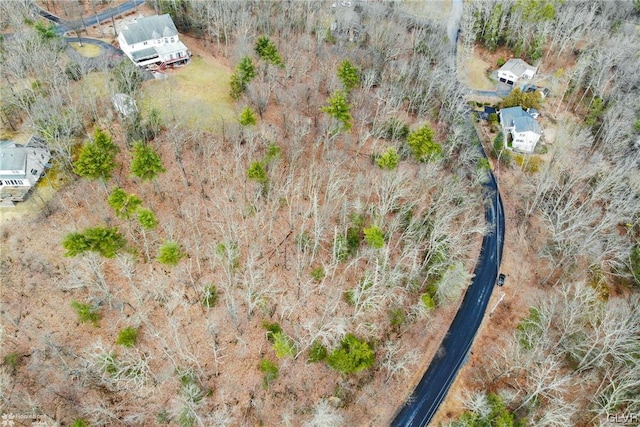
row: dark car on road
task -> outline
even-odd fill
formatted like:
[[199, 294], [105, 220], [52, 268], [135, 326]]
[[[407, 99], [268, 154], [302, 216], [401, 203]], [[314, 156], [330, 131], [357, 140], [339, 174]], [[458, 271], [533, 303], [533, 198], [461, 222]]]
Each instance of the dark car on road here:
[[504, 285], [505, 279], [505, 274], [499, 274], [497, 281], [497, 286], [502, 287]]

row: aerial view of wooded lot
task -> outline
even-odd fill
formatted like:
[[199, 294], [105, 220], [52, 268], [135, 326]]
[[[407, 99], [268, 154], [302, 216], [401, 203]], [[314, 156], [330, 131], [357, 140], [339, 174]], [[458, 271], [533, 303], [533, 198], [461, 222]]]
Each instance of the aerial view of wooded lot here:
[[[640, 425], [640, 0], [339, 0], [223, 1], [206, 0], [14, 0], [0, 3], [0, 425], [55, 426], [456, 426], [586, 426]], [[448, 380], [424, 383], [430, 366]]]

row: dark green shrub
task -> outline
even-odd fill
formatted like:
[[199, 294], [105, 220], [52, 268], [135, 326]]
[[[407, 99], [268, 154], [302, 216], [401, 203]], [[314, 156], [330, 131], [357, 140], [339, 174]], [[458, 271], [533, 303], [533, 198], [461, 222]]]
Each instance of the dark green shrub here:
[[420, 128], [415, 131], [410, 133], [407, 138], [407, 144], [411, 149], [414, 158], [419, 161], [431, 161], [440, 158], [442, 154], [442, 149], [441, 145], [435, 142], [433, 132], [427, 123]]
[[406, 317], [402, 308], [395, 308], [389, 311], [390, 322], [392, 327], [397, 328], [403, 325], [406, 320]]
[[399, 156], [397, 151], [395, 147], [389, 147], [386, 151], [379, 155], [377, 157], [375, 160], [377, 165], [382, 169], [389, 170], [394, 170], [397, 168], [399, 160]]
[[288, 336], [282, 332], [278, 332], [272, 335], [273, 339], [273, 347], [277, 357], [280, 358], [287, 356], [291, 356], [293, 357], [296, 353], [296, 346], [292, 339]]
[[352, 121], [353, 119], [350, 110], [351, 106], [348, 102], [346, 92], [339, 90], [333, 93], [327, 101], [327, 105], [321, 108], [321, 110], [341, 123], [341, 130], [348, 131], [352, 126]]
[[349, 60], [344, 60], [340, 65], [337, 72], [338, 77], [343, 84], [346, 91], [350, 91], [360, 85], [360, 74], [358, 69], [352, 65]]
[[279, 375], [279, 369], [275, 363], [267, 359], [262, 359], [260, 365], [260, 369], [262, 373], [263, 371], [264, 377], [264, 387], [267, 388], [271, 382], [277, 379]]
[[308, 361], [313, 363], [314, 362], [324, 361], [327, 355], [327, 351], [325, 347], [318, 341], [314, 341], [309, 351]]
[[325, 270], [323, 266], [318, 266], [313, 269], [310, 274], [315, 281], [320, 282], [325, 276]]
[[264, 60], [272, 64], [277, 66], [284, 67], [284, 64], [278, 52], [275, 44], [268, 37], [264, 36], [260, 36], [256, 42], [255, 50], [259, 57]]
[[270, 323], [266, 321], [263, 321], [262, 324], [263, 328], [267, 331], [267, 339], [271, 342], [273, 343], [275, 334], [282, 333], [282, 329], [278, 323]]
[[384, 247], [385, 242], [383, 233], [381, 229], [374, 225], [371, 226], [363, 230], [365, 240], [369, 246], [375, 249], [379, 249]]
[[119, 332], [116, 342], [118, 345], [122, 345], [126, 347], [133, 347], [136, 342], [138, 334], [138, 329], [131, 327], [127, 327]]
[[525, 422], [518, 420], [516, 416], [512, 413], [508, 409], [500, 396], [492, 393], [487, 396], [488, 409], [482, 413], [471, 411], [464, 412], [457, 421], [451, 425], [455, 427], [472, 427], [489, 426], [512, 427], [523, 427]]
[[234, 74], [232, 74], [230, 82], [231, 91], [230, 92], [233, 99], [238, 99], [246, 89], [248, 84], [255, 76], [255, 69], [250, 57], [243, 57], [236, 67]]
[[15, 373], [16, 370], [19, 364], [20, 364], [21, 354], [14, 352], [6, 354], [3, 358], [3, 365], [7, 367], [11, 373]]
[[218, 301], [219, 296], [218, 291], [215, 285], [209, 284], [204, 287], [202, 304], [205, 308], [209, 309], [215, 307]]
[[425, 293], [421, 295], [421, 300], [425, 307], [428, 311], [435, 309], [436, 305], [436, 304], [432, 296], [428, 293]]
[[272, 142], [267, 147], [265, 158], [265, 162], [269, 164], [274, 160], [280, 157], [281, 153], [281, 149], [280, 148], [277, 144]]
[[255, 181], [262, 184], [266, 184], [268, 181], [267, 173], [266, 172], [265, 165], [261, 162], [253, 162], [247, 171], [247, 177], [251, 180]]
[[128, 219], [139, 209], [142, 204], [142, 200], [134, 194], [129, 194], [119, 187], [115, 187], [112, 191], [108, 198], [108, 203], [112, 208], [114, 210], [117, 217], [123, 219]]
[[358, 372], [371, 367], [375, 361], [375, 354], [370, 345], [366, 342], [358, 340], [353, 334], [347, 334], [341, 343], [340, 347], [331, 352], [327, 357], [327, 364], [334, 369], [341, 373], [348, 374]]
[[374, 132], [380, 137], [389, 140], [397, 140], [399, 141], [406, 140], [410, 132], [410, 130], [407, 124], [394, 117], [384, 122], [380, 125], [375, 128]]
[[157, 219], [154, 213], [149, 209], [141, 208], [137, 210], [138, 223], [139, 222], [143, 229], [148, 230], [154, 229], [158, 223]]
[[249, 107], [247, 106], [242, 110], [240, 115], [239, 118], [239, 123], [243, 126], [250, 126], [255, 125], [257, 121], [257, 117], [255, 112]]
[[540, 323], [541, 317], [540, 312], [537, 308], [531, 307], [529, 311], [529, 316], [523, 319], [517, 326], [517, 333], [521, 347], [526, 350], [530, 350], [534, 348], [536, 344], [536, 337], [542, 333]]
[[84, 323], [90, 323], [97, 327], [102, 316], [98, 313], [98, 309], [90, 304], [86, 304], [75, 301], [71, 301], [71, 307], [77, 312], [79, 322]]
[[152, 181], [161, 173], [165, 172], [166, 170], [162, 165], [162, 159], [156, 150], [149, 144], [141, 142], [136, 142], [133, 147], [133, 157], [131, 165], [131, 170], [133, 175], [139, 178], [143, 181]]
[[180, 246], [177, 242], [171, 241], [166, 241], [160, 248], [158, 253], [157, 260], [163, 264], [170, 266], [176, 266], [180, 260], [187, 255], [182, 251]]
[[353, 227], [348, 227], [346, 237], [347, 248], [349, 255], [353, 255], [358, 249], [363, 238], [362, 228], [355, 226]]
[[113, 171], [116, 167], [115, 157], [119, 150], [117, 146], [108, 134], [97, 128], [94, 133], [93, 140], [86, 142], [81, 149], [77, 159], [73, 164], [74, 172], [83, 177], [90, 179], [100, 179], [104, 181], [109, 180]]
[[355, 306], [354, 291], [353, 289], [349, 289], [344, 291], [343, 296], [344, 301], [351, 306]]

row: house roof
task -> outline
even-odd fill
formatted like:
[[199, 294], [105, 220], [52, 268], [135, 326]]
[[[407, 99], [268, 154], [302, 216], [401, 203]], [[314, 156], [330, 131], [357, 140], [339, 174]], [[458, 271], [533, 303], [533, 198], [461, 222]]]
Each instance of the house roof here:
[[154, 40], [159, 38], [176, 36], [178, 32], [169, 14], [138, 18], [135, 22], [128, 24], [125, 28], [120, 31], [125, 40], [129, 45], [149, 40]]
[[27, 153], [23, 146], [19, 146], [10, 141], [0, 141], [0, 178], [8, 179], [23, 176], [25, 175], [26, 165]]
[[505, 72], [510, 72], [519, 77], [523, 75], [525, 71], [529, 70], [535, 73], [537, 70], [537, 68], [529, 65], [521, 59], [516, 59], [512, 58], [507, 61], [499, 70]]
[[183, 52], [187, 50], [186, 45], [180, 41], [171, 44], [163, 45], [159, 45], [155, 47], [156, 52], [161, 55], [167, 55], [173, 53]]
[[542, 131], [539, 125], [536, 120], [531, 117], [532, 116], [526, 115], [528, 116], [518, 117], [513, 119], [513, 122], [516, 132], [532, 132], [536, 134], [541, 135]]
[[514, 127], [516, 132], [525, 132], [529, 131], [541, 135], [542, 133], [542, 129], [536, 120], [519, 106], [515, 107], [511, 107], [500, 110], [500, 115], [503, 128], [504, 127]]
[[132, 58], [136, 61], [142, 61], [140, 60], [150, 59], [158, 56], [158, 53], [155, 47], [150, 47], [148, 48], [132, 52], [131, 54]]

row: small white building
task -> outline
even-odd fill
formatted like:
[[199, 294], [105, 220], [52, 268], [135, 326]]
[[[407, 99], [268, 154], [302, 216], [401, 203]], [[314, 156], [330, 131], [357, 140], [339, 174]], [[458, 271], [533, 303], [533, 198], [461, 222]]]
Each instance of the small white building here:
[[6, 202], [10, 203], [15, 202], [24, 201], [29, 192], [43, 175], [45, 170], [50, 166], [49, 163], [51, 156], [49, 149], [44, 141], [34, 136], [32, 136], [28, 142], [23, 145], [17, 144], [11, 141], [0, 141], [0, 202]]
[[179, 34], [169, 14], [138, 18], [122, 27], [118, 36], [118, 41], [121, 49], [134, 63], [141, 67], [148, 67], [155, 66], [161, 68], [171, 65], [186, 64], [189, 60], [190, 54], [183, 42], [179, 40]]
[[521, 59], [509, 59], [498, 71], [498, 77], [500, 82], [512, 86], [520, 79], [532, 79], [537, 72], [537, 68], [529, 65]]
[[536, 120], [519, 106], [502, 109], [498, 112], [503, 131], [505, 147], [517, 151], [525, 153], [533, 153], [536, 145], [543, 133], [542, 129]]

